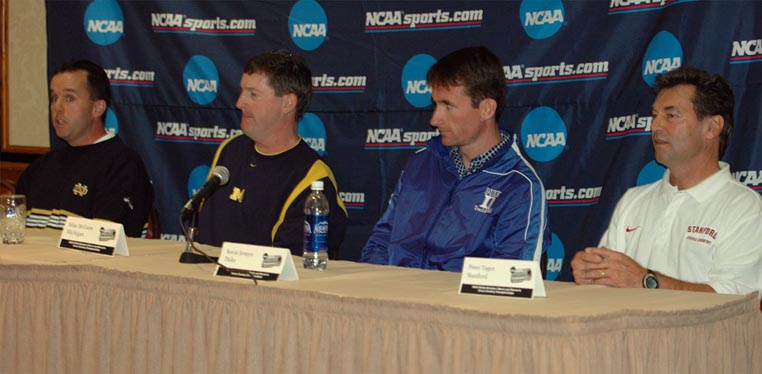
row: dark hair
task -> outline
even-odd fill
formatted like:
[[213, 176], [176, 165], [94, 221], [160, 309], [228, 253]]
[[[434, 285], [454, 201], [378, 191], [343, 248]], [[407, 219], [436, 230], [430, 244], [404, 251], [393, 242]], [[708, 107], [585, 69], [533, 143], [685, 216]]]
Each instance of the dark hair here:
[[290, 52], [286, 50], [280, 50], [267, 52], [252, 58], [246, 64], [244, 70], [245, 74], [261, 73], [267, 76], [270, 85], [277, 96], [281, 96], [292, 93], [297, 96], [297, 101], [295, 117], [297, 122], [301, 119], [306, 111], [312, 95], [312, 74], [305, 61], [302, 57], [294, 55]]
[[506, 105], [506, 95], [505, 76], [502, 63], [496, 55], [484, 46], [461, 48], [438, 60], [429, 70], [426, 77], [427, 83], [432, 87], [441, 87], [464, 86], [465, 94], [471, 98], [473, 107], [476, 108], [483, 99], [490, 98], [494, 99], [497, 104], [495, 116], [497, 122]]
[[[64, 63], [55, 71], [54, 76], [63, 73], [68, 72], [85, 71], [87, 74], [87, 84], [89, 93], [92, 100], [104, 100], [108, 109], [110, 103], [111, 95], [109, 79], [103, 68], [94, 62], [87, 60], [79, 60], [77, 61]], [[102, 122], [105, 124], [107, 111], [105, 110], [101, 117]]]
[[693, 106], [699, 120], [711, 115], [721, 115], [724, 120], [724, 125], [720, 135], [719, 158], [723, 157], [733, 130], [734, 120], [734, 94], [726, 81], [719, 75], [710, 73], [690, 66], [682, 66], [656, 77], [653, 87], [657, 95], [662, 90], [684, 84], [695, 86], [695, 92], [692, 99]]

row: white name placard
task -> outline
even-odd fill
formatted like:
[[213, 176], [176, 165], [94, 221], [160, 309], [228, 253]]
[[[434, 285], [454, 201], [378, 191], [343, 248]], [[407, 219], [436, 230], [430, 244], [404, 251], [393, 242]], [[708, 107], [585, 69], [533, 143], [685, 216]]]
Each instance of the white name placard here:
[[534, 261], [499, 259], [465, 257], [459, 290], [459, 294], [471, 294], [532, 299], [536, 296], [541, 298], [546, 296], [542, 277], [538, 263]]
[[219, 264], [215, 270], [214, 275], [235, 277], [262, 280], [299, 280], [298, 275], [289, 249], [228, 242], [223, 242], [220, 256], [218, 260]]
[[119, 223], [89, 219], [77, 217], [68, 217], [65, 222], [59, 242], [59, 247], [112, 256], [116, 255], [125, 256], [129, 256], [123, 225]]

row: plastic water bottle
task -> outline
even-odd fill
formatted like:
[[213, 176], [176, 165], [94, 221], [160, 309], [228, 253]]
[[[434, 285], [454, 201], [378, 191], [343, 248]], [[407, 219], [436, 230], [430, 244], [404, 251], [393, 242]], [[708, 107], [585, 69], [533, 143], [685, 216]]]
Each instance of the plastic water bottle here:
[[328, 260], [328, 227], [329, 205], [328, 201], [322, 191], [324, 187], [323, 181], [314, 181], [311, 185], [311, 193], [306, 200], [304, 211], [305, 215], [304, 234], [304, 249], [303, 253], [304, 267], [308, 269], [316, 269], [321, 271], [326, 268]]

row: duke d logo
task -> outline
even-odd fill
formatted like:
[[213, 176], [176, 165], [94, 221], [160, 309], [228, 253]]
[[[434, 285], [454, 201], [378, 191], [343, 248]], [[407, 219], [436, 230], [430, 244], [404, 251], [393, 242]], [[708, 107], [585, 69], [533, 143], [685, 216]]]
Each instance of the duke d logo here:
[[501, 193], [501, 191], [489, 188], [486, 188], [484, 195], [484, 199], [481, 205], [475, 206], [474, 209], [479, 212], [488, 214], [492, 212], [492, 207], [494, 204], [496, 199]]

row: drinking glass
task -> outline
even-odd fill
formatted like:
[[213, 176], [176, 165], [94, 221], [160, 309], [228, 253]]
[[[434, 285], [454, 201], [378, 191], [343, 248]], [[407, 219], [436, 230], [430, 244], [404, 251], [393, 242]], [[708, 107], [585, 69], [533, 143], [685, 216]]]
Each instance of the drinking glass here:
[[27, 213], [26, 210], [26, 199], [25, 195], [17, 194], [11, 195], [0, 195], [0, 209], [2, 213], [0, 216], [0, 234], [3, 244], [16, 244], [23, 243], [25, 233]]

